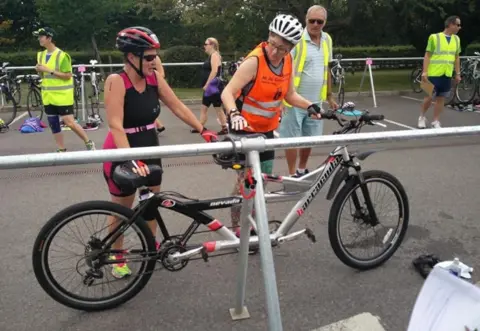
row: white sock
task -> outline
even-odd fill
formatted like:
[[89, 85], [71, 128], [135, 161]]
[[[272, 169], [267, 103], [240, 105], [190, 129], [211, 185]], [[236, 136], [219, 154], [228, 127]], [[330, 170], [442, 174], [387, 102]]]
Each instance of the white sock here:
[[306, 169], [303, 169], [299, 168], [297, 170], [298, 172], [303, 174], [303, 172], [304, 174]]

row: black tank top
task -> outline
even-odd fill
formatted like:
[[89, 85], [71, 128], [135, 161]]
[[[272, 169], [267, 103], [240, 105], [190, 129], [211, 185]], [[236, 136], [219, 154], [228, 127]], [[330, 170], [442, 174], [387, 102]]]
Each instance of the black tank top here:
[[[127, 74], [123, 71], [119, 74], [123, 78], [126, 90], [124, 101], [124, 111], [123, 128], [131, 128], [140, 127], [154, 124], [161, 111], [158, 90], [158, 84], [155, 73], [146, 78], [146, 88], [141, 94], [135, 89]], [[128, 133], [127, 138], [131, 147], [144, 147], [155, 146], [159, 144], [155, 127], [152, 129], [135, 133]]]
[[[205, 85], [212, 70], [211, 63], [211, 55], [209, 55], [206, 61], [203, 63], [202, 68], [202, 83], [201, 87], [203, 87]], [[222, 68], [221, 64], [218, 68], [216, 77], [220, 77]]]

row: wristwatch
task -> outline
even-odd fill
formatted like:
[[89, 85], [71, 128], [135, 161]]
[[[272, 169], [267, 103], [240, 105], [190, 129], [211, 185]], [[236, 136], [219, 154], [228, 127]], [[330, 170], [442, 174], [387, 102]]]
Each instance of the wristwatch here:
[[232, 116], [232, 114], [236, 114], [234, 113], [240, 114], [240, 113], [237, 108], [232, 108], [231, 110], [230, 108], [229, 115]]

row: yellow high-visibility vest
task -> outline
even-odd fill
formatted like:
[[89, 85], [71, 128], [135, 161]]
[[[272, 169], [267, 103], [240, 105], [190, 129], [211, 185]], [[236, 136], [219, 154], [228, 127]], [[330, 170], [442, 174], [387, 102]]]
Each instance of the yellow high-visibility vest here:
[[[67, 80], [61, 79], [53, 75], [49, 72], [38, 73], [42, 79], [41, 86], [42, 101], [44, 105], [69, 106], [74, 105], [74, 86], [73, 77]], [[68, 54], [57, 48], [51, 55], [47, 63], [46, 58], [47, 50], [37, 53], [37, 62], [46, 66], [53, 71], [60, 72], [60, 64], [65, 57], [69, 57]]]
[[[293, 64], [295, 73], [294, 80], [294, 84], [296, 90], [300, 84], [302, 74], [307, 56], [307, 43], [305, 37], [308, 32], [305, 30], [301, 40], [296, 46], [296, 50]], [[327, 85], [328, 74], [329, 52], [332, 47], [332, 39], [330, 35], [322, 30], [322, 34], [325, 34], [327, 38], [323, 39], [322, 45], [324, 57], [324, 80], [323, 85], [320, 91], [320, 100], [325, 101], [327, 98]], [[291, 107], [284, 99], [284, 106]]]
[[452, 35], [451, 38], [450, 43], [447, 42], [446, 36], [442, 33], [433, 34], [435, 49], [431, 57], [429, 66], [427, 71], [428, 76], [443, 76], [452, 77], [453, 75], [455, 61], [456, 55], [460, 47], [460, 41], [458, 35]]

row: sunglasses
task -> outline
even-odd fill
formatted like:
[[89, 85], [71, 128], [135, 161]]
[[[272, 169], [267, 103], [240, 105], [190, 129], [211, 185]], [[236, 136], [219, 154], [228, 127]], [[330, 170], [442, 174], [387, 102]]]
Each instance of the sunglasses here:
[[308, 23], [312, 24], [316, 23], [320, 25], [324, 24], [325, 21], [321, 19], [310, 19], [309, 18]]
[[151, 54], [153, 55], [144, 55], [143, 58], [145, 61], [150, 62], [154, 61], [155, 60], [157, 56], [156, 54]]
[[204, 46], [206, 46], [210, 45], [210, 43], [204, 43]]

